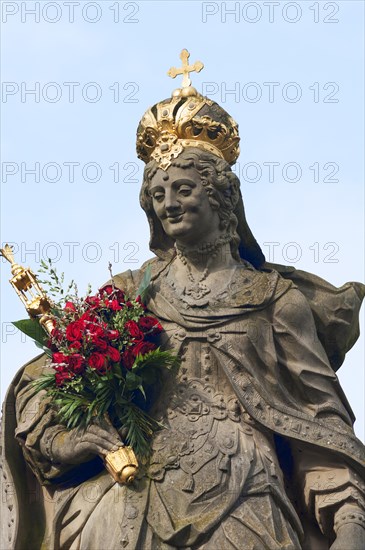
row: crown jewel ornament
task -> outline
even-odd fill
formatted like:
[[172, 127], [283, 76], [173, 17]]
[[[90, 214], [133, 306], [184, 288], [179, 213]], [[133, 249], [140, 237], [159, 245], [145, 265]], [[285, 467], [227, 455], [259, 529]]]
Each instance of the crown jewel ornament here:
[[182, 68], [170, 68], [167, 74], [174, 79], [179, 73], [183, 75], [182, 87], [173, 91], [172, 97], [156, 104], [146, 111], [139, 124], [137, 132], [137, 156], [146, 163], [152, 160], [156, 161], [162, 170], [167, 170], [171, 163], [186, 147], [196, 147], [208, 151], [225, 160], [231, 165], [235, 163], [239, 154], [239, 144], [238, 125], [230, 115], [221, 107], [217, 103], [202, 95], [191, 85], [190, 73], [194, 71], [200, 72], [204, 66], [199, 60], [190, 66], [188, 62], [190, 54], [185, 48], [180, 55], [182, 62]]

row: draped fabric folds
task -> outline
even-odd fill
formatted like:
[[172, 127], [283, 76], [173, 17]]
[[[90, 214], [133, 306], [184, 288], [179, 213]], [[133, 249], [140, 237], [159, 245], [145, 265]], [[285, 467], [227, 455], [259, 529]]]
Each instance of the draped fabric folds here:
[[[300, 548], [300, 514], [286, 494], [276, 451], [275, 437], [290, 442], [294, 459], [310, 448], [313, 465], [323, 454], [334, 461], [333, 469], [347, 472], [333, 491], [333, 502], [340, 502], [350, 492], [363, 503], [359, 482], [363, 466], [364, 450], [352, 431], [353, 414], [335, 374], [358, 336], [358, 314], [365, 288], [358, 283], [348, 283], [338, 289], [314, 275], [282, 266], [265, 264], [258, 271], [245, 261], [237, 269], [226, 297], [204, 309], [179, 307], [165, 278], [172, 260], [153, 259], [136, 272], [127, 272], [114, 278], [116, 285], [134, 295], [147, 265], [152, 267], [152, 285], [147, 308], [160, 319], [165, 329], [164, 345], [178, 350], [188, 366], [186, 375], [174, 383], [151, 412], [165, 421], [170, 432], [169, 443], [156, 436], [148, 478], [141, 479], [135, 490], [115, 485], [104, 471], [100, 460], [96, 459], [78, 468], [50, 463], [40, 452], [40, 442], [48, 429], [57, 432], [59, 427], [47, 402], [31, 392], [29, 383], [45, 369], [44, 356], [38, 357], [20, 370], [9, 389], [3, 410], [3, 473], [10, 488], [3, 500], [8, 524], [4, 540], [8, 548], [40, 548], [43, 537], [47, 548], [86, 548], [98, 536], [94, 526], [100, 521], [106, 522], [108, 547], [125, 546], [129, 548], [175, 548], [177, 531], [186, 542], [185, 547], [207, 549], [224, 541], [228, 549], [240, 548], [237, 533], [252, 541], [252, 547], [276, 547], [270, 539], [276, 531], [277, 548]], [[174, 496], [168, 489], [172, 483], [181, 488], [185, 503], [182, 515], [187, 520], [180, 525], [174, 514]], [[224, 501], [215, 495], [216, 471], [227, 488]], [[197, 496], [204, 477], [210, 504], [202, 504]], [[192, 448], [179, 443], [180, 432], [191, 430]], [[261, 534], [253, 533], [250, 517], [255, 522], [255, 512], [263, 525]], [[298, 458], [295, 468], [300, 479], [305, 480], [308, 474]], [[332, 528], [329, 521], [319, 519], [319, 526], [326, 537]], [[264, 521], [265, 513], [276, 520], [272, 527]], [[320, 518], [325, 505], [321, 503], [313, 512]], [[196, 409], [193, 397], [199, 395], [200, 406]], [[251, 496], [243, 506], [242, 495]], [[217, 436], [211, 439], [207, 425]], [[233, 433], [231, 444], [226, 436]], [[36, 517], [40, 528], [34, 529]], [[307, 507], [314, 498], [308, 496]]]

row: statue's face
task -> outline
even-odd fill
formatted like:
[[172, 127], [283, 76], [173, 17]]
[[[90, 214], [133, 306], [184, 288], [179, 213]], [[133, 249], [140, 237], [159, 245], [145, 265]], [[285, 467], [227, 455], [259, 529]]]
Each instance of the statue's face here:
[[212, 209], [206, 192], [201, 182], [200, 174], [193, 168], [184, 169], [172, 166], [166, 172], [159, 169], [152, 179], [150, 186], [150, 192], [154, 210], [161, 223], [166, 234], [183, 245], [196, 246], [203, 242], [213, 242], [221, 233], [219, 226], [220, 221], [217, 211]]

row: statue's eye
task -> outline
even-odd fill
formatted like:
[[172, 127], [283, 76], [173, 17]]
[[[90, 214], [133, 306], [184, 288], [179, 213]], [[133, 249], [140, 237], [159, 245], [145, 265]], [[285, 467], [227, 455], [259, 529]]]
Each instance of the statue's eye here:
[[153, 192], [152, 198], [156, 201], [158, 202], [162, 202], [164, 198], [164, 193], [160, 192], [155, 192], [154, 194]]
[[191, 194], [192, 190], [191, 186], [183, 185], [179, 187], [179, 194], [183, 195], [184, 196], [189, 196]]

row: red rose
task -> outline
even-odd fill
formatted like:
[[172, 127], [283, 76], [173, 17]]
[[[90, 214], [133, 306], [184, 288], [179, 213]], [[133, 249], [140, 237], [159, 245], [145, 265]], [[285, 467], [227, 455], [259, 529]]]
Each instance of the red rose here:
[[125, 295], [123, 291], [119, 289], [115, 288], [114, 288], [110, 285], [108, 285], [99, 290], [99, 296], [103, 298], [105, 295], [111, 299], [115, 299], [120, 303], [124, 303], [125, 299]]
[[64, 382], [73, 378], [73, 374], [66, 368], [68, 367], [60, 366], [56, 367], [55, 380], [57, 386], [62, 386]]
[[93, 343], [95, 347], [97, 347], [99, 351], [105, 351], [108, 347], [108, 345], [106, 341], [101, 338], [95, 337], [93, 334], [92, 337], [92, 343]]
[[107, 300], [105, 306], [114, 311], [117, 311], [122, 309], [122, 308], [119, 304], [117, 299], [112, 299], [114, 300]]
[[51, 338], [57, 341], [61, 341], [63, 336], [61, 332], [58, 328], [53, 328], [51, 332]]
[[144, 316], [139, 319], [138, 326], [145, 332], [150, 332], [148, 333], [156, 334], [160, 333], [163, 329], [161, 325], [158, 320], [151, 316]]
[[124, 303], [125, 299], [125, 293], [121, 290], [118, 289], [116, 292], [116, 299], [117, 299], [119, 303]]
[[138, 325], [135, 321], [131, 320], [125, 323], [124, 327], [135, 340], [142, 340], [143, 338], [143, 334]]
[[68, 357], [64, 355], [64, 354], [60, 352], [55, 352], [57, 353], [53, 353], [52, 360], [53, 363], [67, 363], [68, 361]]
[[55, 371], [58, 373], [70, 374], [71, 375], [73, 373], [70, 373], [68, 366], [64, 364], [60, 364], [55, 366]]
[[83, 322], [78, 321], [74, 321], [67, 326], [66, 331], [66, 339], [70, 341], [79, 340], [82, 338], [82, 334], [84, 326]]
[[55, 376], [55, 382], [58, 387], [62, 386], [64, 379], [62, 374], [60, 373], [56, 373]]
[[100, 304], [100, 298], [97, 296], [89, 296], [85, 299], [85, 303], [92, 309], [98, 308]]
[[126, 369], [131, 370], [135, 360], [135, 357], [132, 350], [130, 348], [126, 350], [125, 350], [122, 355], [122, 362]]
[[68, 363], [70, 371], [71, 371], [76, 374], [80, 374], [84, 369], [83, 357], [79, 354], [74, 354], [68, 357], [69, 360]]
[[74, 304], [70, 301], [68, 301], [65, 303], [64, 310], [67, 311], [71, 311], [76, 312], [76, 308]]
[[135, 300], [141, 307], [144, 310], [146, 310], [146, 306], [142, 303], [142, 299], [140, 295], [138, 295]]
[[95, 323], [88, 323], [87, 326], [88, 331], [91, 336], [92, 341], [94, 341], [95, 338], [100, 338], [104, 337], [104, 330], [99, 324]]
[[106, 359], [105, 355], [102, 354], [98, 352], [93, 352], [95, 353], [92, 353], [88, 360], [88, 363], [91, 368], [96, 370], [100, 372], [104, 372], [106, 368], [107, 359]]
[[69, 348], [72, 350], [79, 350], [82, 346], [81, 342], [77, 341], [74, 341], [69, 343]]
[[55, 375], [55, 380], [56, 384], [58, 387], [62, 386], [65, 381], [70, 379], [72, 378], [72, 374], [68, 372], [62, 372], [64, 373], [58, 372]]
[[96, 321], [96, 319], [95, 314], [88, 312], [90, 311], [85, 311], [87, 312], [83, 313], [81, 317], [80, 316], [80, 321], [84, 323], [85, 326], [88, 323], [95, 323]]
[[119, 338], [120, 334], [118, 330], [110, 330], [107, 332], [107, 336], [110, 340], [114, 340], [118, 338]]
[[150, 342], [145, 341], [141, 341], [136, 343], [132, 348], [134, 356], [137, 357], [137, 355], [144, 355], [151, 351], [156, 349], [156, 345]]
[[119, 362], [121, 358], [119, 350], [109, 345], [107, 353], [111, 361], [115, 362]]
[[99, 295], [102, 296], [105, 294], [109, 295], [108, 296], [112, 294], [114, 290], [112, 286], [110, 285], [106, 285], [106, 286], [101, 288], [99, 291]]

